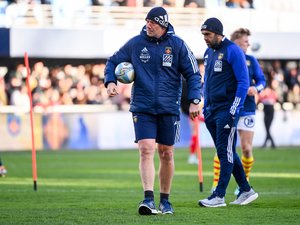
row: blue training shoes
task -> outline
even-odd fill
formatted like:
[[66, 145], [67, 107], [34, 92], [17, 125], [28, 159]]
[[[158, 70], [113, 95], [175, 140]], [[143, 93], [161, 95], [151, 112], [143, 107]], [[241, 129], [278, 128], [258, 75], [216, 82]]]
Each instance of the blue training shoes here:
[[174, 212], [172, 205], [168, 200], [161, 200], [160, 204], [159, 205], [159, 211], [163, 214], [173, 214]]
[[158, 214], [158, 210], [156, 208], [154, 200], [150, 199], [146, 199], [139, 203], [138, 211], [140, 215], [156, 215]]

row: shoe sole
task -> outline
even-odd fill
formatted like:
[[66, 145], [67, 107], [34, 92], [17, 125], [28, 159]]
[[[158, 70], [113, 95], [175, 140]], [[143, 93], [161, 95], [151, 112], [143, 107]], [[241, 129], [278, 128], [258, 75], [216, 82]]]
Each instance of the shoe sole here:
[[226, 205], [226, 203], [215, 205], [209, 205], [204, 203], [200, 201], [198, 202], [199, 206], [204, 207], [209, 207], [213, 208], [220, 207], [225, 207]]
[[157, 215], [158, 213], [158, 211], [156, 210], [154, 210], [145, 205], [140, 205], [138, 211], [140, 215]]
[[256, 193], [252, 195], [243, 202], [239, 205], [246, 205], [250, 203], [258, 198], [258, 193]]

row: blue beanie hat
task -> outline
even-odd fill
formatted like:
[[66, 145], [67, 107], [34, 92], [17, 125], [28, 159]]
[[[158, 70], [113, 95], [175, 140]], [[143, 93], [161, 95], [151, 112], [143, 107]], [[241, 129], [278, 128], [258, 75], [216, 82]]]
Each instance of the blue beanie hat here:
[[146, 17], [146, 21], [148, 19], [153, 21], [160, 25], [161, 27], [166, 28], [167, 28], [169, 24], [168, 19], [168, 15], [166, 10], [162, 7], [153, 7], [148, 13]]
[[219, 19], [213, 17], [208, 19], [207, 19], [201, 27], [201, 31], [204, 30], [210, 31], [216, 34], [222, 35], [223, 37], [223, 26]]

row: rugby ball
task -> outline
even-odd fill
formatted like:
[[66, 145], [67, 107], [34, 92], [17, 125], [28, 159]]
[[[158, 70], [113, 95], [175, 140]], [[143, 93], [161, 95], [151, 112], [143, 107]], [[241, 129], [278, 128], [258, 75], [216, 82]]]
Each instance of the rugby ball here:
[[128, 84], [134, 81], [135, 76], [135, 72], [133, 66], [130, 62], [123, 62], [119, 64], [118, 64], [116, 68], [115, 69], [115, 75], [117, 80], [122, 83], [127, 84]]

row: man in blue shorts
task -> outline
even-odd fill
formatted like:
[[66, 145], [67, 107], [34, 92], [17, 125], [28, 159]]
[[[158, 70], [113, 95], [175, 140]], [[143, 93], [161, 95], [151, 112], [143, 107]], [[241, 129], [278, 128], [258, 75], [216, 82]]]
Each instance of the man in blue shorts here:
[[217, 207], [226, 206], [225, 199], [226, 190], [232, 173], [240, 189], [237, 199], [230, 204], [245, 205], [255, 200], [259, 195], [252, 189], [247, 180], [245, 174], [241, 161], [236, 151], [237, 125], [239, 118], [239, 113], [243, 106], [249, 86], [249, 78], [245, 55], [241, 49], [234, 43], [226, 38], [223, 34], [223, 24], [216, 18], [208, 18], [201, 27], [201, 31], [204, 36], [204, 39], [208, 47], [204, 54], [204, 64], [205, 68], [204, 85], [204, 103], [203, 112], [206, 126], [210, 133], [214, 142], [220, 162], [220, 178], [217, 186], [212, 195], [205, 199], [199, 200], [198, 205], [206, 207]]
[[[173, 154], [174, 148], [174, 144], [179, 138], [180, 113], [181, 87], [181, 75], [185, 78], [187, 82], [190, 117], [193, 119], [200, 114], [200, 85], [201, 77], [195, 57], [185, 42], [175, 35], [173, 27], [168, 20], [168, 15], [165, 9], [161, 7], [155, 7], [150, 10], [146, 17], [146, 24], [143, 28], [140, 34], [132, 38], [112, 56], [108, 59], [105, 70], [105, 83], [109, 97], [117, 96], [117, 82], [114, 73], [115, 67], [122, 62], [131, 62], [135, 70], [135, 78], [132, 90], [130, 106], [130, 112], [132, 112], [136, 141], [138, 145], [140, 156], [139, 169], [144, 192], [144, 200], [139, 204], [138, 211], [140, 215], [157, 215], [159, 210], [163, 214], [173, 214], [173, 209], [171, 204], [169, 198], [174, 170], [174, 159]], [[155, 170], [154, 157], [157, 146], [160, 161], [159, 168], [160, 198], [158, 210], [156, 209], [154, 198], [154, 190]]]

